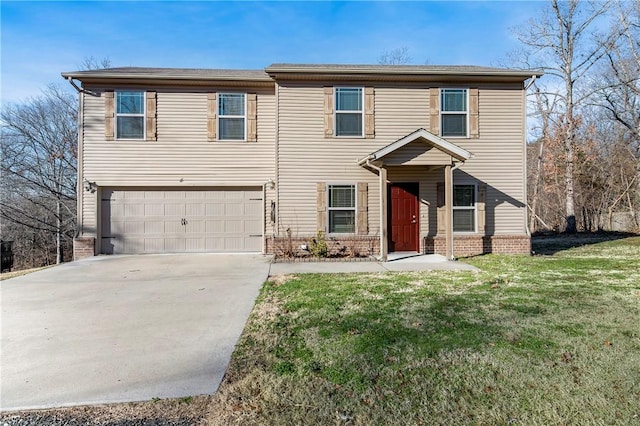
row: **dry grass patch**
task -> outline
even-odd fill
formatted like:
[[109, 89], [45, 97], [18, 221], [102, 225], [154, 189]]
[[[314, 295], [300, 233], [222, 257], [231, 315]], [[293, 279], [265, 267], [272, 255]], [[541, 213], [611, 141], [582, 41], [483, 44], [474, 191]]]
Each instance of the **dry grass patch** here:
[[0, 281], [1, 281], [13, 278], [31, 273], [46, 269], [56, 265], [49, 265], [49, 266], [20, 270], [16, 271], [6, 272], [0, 274]]

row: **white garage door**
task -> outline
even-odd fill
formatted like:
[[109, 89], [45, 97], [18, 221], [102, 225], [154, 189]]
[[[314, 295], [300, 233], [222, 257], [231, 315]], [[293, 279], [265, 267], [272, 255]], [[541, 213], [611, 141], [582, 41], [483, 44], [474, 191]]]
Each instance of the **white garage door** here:
[[199, 252], [259, 252], [262, 248], [262, 231], [263, 209], [262, 192], [260, 188], [211, 188], [194, 190], [172, 189], [157, 190], [153, 189], [107, 188], [102, 190], [101, 211], [101, 252], [108, 254]]

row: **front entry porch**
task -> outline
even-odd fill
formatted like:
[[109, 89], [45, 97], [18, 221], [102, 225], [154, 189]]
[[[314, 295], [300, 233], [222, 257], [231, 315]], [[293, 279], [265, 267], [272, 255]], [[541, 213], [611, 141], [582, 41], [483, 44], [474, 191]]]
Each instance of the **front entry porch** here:
[[[421, 204], [428, 204], [422, 196], [421, 191], [437, 192], [439, 209], [437, 217], [432, 218], [437, 220], [438, 234], [445, 236], [446, 258], [450, 260], [454, 259], [453, 246], [453, 171], [462, 165], [471, 157], [471, 153], [423, 129], [419, 129], [412, 133], [360, 160], [358, 164], [378, 173], [380, 182], [380, 258], [386, 262], [390, 253], [405, 251], [421, 253], [421, 223], [427, 222], [428, 227], [433, 228], [433, 224], [429, 223], [429, 210], [426, 206], [421, 214]], [[439, 173], [443, 181], [442, 189], [436, 185], [431, 185], [431, 189], [421, 188], [420, 181], [426, 182], [426, 173]]]

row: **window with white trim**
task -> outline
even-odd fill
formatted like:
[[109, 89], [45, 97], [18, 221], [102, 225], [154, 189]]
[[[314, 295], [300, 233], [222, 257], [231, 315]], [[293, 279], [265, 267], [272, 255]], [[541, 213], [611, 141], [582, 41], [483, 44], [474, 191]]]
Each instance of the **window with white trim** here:
[[440, 110], [441, 118], [441, 136], [446, 137], [467, 137], [468, 121], [468, 93], [467, 89], [441, 89], [441, 106]]
[[341, 87], [335, 87], [335, 136], [363, 137], [363, 88]]
[[246, 128], [246, 94], [242, 93], [219, 93], [218, 110], [218, 140], [245, 140]]
[[476, 190], [475, 185], [471, 184], [472, 185], [454, 185], [453, 196], [453, 232], [476, 232]]
[[356, 196], [355, 185], [328, 185], [328, 233], [338, 233], [351, 234], [356, 232]]
[[145, 135], [145, 92], [141, 91], [117, 91], [115, 95], [116, 99], [116, 139], [144, 139]]

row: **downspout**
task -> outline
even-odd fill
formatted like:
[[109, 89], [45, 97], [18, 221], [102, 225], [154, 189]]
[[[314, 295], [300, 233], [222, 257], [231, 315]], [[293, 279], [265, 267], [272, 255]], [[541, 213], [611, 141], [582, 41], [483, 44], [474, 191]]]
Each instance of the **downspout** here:
[[536, 80], [537, 79], [537, 75], [532, 75], [531, 80], [524, 88], [525, 94], [526, 92]]
[[280, 106], [279, 97], [279, 85], [277, 81], [275, 83], [275, 118], [276, 116], [275, 125], [275, 150], [274, 154], [275, 160], [275, 202], [275, 218], [272, 228], [272, 235], [279, 236], [279, 218], [280, 196], [279, 185], [280, 171], [279, 162], [280, 154], [279, 150], [280, 136], [280, 128], [279, 123], [280, 117], [279, 104]]
[[[453, 178], [454, 174], [454, 171], [464, 165], [464, 161], [458, 163], [452, 167], [450, 171], [451, 175], [451, 180], [452, 190], [453, 192], [454, 182]], [[451, 238], [451, 244], [452, 252], [448, 260], [451, 261], [455, 260], [454, 251], [454, 235], [453, 230], [449, 230], [446, 232], [450, 232]], [[451, 206], [450, 211], [450, 224], [452, 228], [453, 226], [453, 206]]]
[[531, 236], [531, 231], [529, 227], [528, 212], [529, 205], [527, 184], [528, 180], [528, 175], [527, 166], [528, 162], [527, 151], [527, 101], [527, 90], [536, 82], [537, 75], [532, 75], [530, 82], [524, 87], [524, 101], [522, 107], [522, 115], [524, 128], [523, 137], [523, 155], [524, 159], [523, 164], [523, 186], [524, 202], [526, 206], [524, 210], [524, 226], [526, 235], [530, 238]]
[[266, 224], [267, 218], [266, 220], [267, 215], [266, 206], [266, 197], [267, 193], [266, 188], [269, 183], [268, 181], [262, 184], [262, 190], [263, 211], [262, 218], [262, 254], [266, 256]]
[[[380, 210], [379, 214], [380, 222], [379, 226], [380, 232], [380, 255], [382, 261], [386, 261], [385, 254], [383, 254], [383, 250], [385, 234], [383, 230], [386, 225], [384, 222], [384, 214], [383, 210], [387, 207], [382, 203], [383, 197], [384, 186], [382, 168], [375, 165], [371, 163], [372, 155], [366, 158], [366, 166], [377, 171], [379, 176], [379, 188]], [[359, 163], [362, 165], [362, 162]]]
[[97, 93], [90, 91], [81, 87], [76, 84], [71, 76], [67, 76], [66, 79], [78, 93], [84, 93], [88, 94], [92, 96], [99, 97]]

